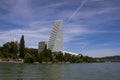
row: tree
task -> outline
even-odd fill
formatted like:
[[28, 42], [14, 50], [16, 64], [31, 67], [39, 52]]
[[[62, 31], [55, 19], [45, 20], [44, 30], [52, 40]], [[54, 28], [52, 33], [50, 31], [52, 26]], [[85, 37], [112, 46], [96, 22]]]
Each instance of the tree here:
[[63, 53], [59, 52], [55, 54], [55, 59], [59, 61], [60, 62], [64, 61], [64, 58]]
[[19, 46], [20, 50], [19, 48], [20, 54], [20, 58], [24, 58], [25, 52], [25, 46], [24, 35], [22, 35], [20, 42], [20, 48]]
[[5, 58], [17, 58], [18, 48], [17, 42], [10, 41], [12, 42], [8, 42], [4, 44], [3, 45], [0, 49], [1, 56]]
[[33, 48], [28, 48], [26, 47], [24, 51], [25, 55], [24, 53], [24, 62], [27, 63], [33, 63], [37, 61], [38, 54], [38, 50]]
[[51, 50], [47, 49], [46, 49], [45, 53], [43, 54], [45, 54], [45, 58], [44, 61], [49, 62], [50, 62], [54, 59], [53, 58]]
[[41, 64], [45, 58], [43, 50], [42, 52], [38, 53], [38, 60]]
[[13, 53], [17, 55], [18, 51], [18, 47], [17, 42], [11, 42], [10, 45], [11, 46], [10, 49], [10, 53]]
[[2, 47], [0, 45], [0, 58], [3, 58], [4, 56], [2, 53]]
[[26, 53], [24, 58], [24, 62], [27, 63], [33, 63], [34, 62], [34, 58], [30, 53]]
[[71, 61], [70, 60], [71, 55], [67, 53], [65, 53], [64, 57], [64, 61], [67, 62]]
[[38, 60], [40, 63], [45, 62], [50, 62], [54, 59], [53, 58], [51, 50], [47, 49], [47, 45], [46, 44], [44, 50], [39, 53], [38, 54]]

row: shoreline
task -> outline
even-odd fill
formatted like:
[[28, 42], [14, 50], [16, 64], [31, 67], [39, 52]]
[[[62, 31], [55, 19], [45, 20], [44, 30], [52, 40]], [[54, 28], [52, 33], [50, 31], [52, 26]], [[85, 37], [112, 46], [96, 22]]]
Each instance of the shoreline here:
[[[68, 62], [70, 63], [66, 62], [58, 62], [58, 63], [46, 62], [42, 63], [36, 62], [32, 63], [27, 63], [30, 64], [91, 64], [86, 62], [80, 63], [72, 63]], [[11, 63], [24, 64], [24, 62], [12, 61], [0, 61], [0, 63]], [[93, 63], [120, 63], [120, 62], [90, 62]], [[26, 64], [26, 63], [25, 62], [25, 64]]]

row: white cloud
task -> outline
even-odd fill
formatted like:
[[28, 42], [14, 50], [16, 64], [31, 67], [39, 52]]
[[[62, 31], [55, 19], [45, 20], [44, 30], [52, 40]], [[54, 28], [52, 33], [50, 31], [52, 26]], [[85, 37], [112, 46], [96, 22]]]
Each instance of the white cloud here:
[[[107, 14], [113, 13], [119, 10], [119, 7], [104, 7], [106, 8], [94, 9], [94, 8], [89, 10], [89, 9], [81, 11], [75, 16], [74, 17], [73, 19], [84, 18], [84, 19], [87, 18], [87, 19], [90, 18], [99, 17], [100, 15], [105, 16]], [[114, 16], [114, 15], [113, 14], [113, 16]], [[111, 16], [111, 18], [112, 18], [112, 17]]]
[[66, 4], [66, 2], [61, 2], [57, 3], [54, 3], [47, 6], [45, 6], [45, 8], [49, 8], [54, 7], [55, 8]]
[[[27, 45], [27, 47], [34, 45], [33, 44], [37, 47], [39, 41], [47, 41], [49, 37], [49, 33], [47, 33], [47, 30], [49, 29], [43, 28], [39, 30], [23, 30], [19, 29], [7, 31], [2, 32], [1, 36], [0, 37], [0, 41], [2, 41], [2, 44], [6, 42], [11, 41], [15, 38], [19, 41], [22, 34], [23, 35], [25, 36], [25, 40]], [[31, 44], [33, 45], [28, 45]]]
[[95, 30], [91, 29], [88, 29], [87, 26], [89, 25], [82, 25], [75, 23], [70, 23], [68, 24], [67, 24], [63, 26], [64, 30], [65, 41], [67, 42], [68, 41], [75, 39], [74, 37], [78, 36], [82, 36], [86, 34], [92, 34], [105, 33], [120, 33], [120, 31], [113, 31], [101, 30], [97, 30], [93, 29]]
[[[41, 29], [41, 28], [44, 28], [44, 30], [48, 30], [48, 31], [52, 29], [50, 29], [53, 26], [53, 21], [47, 21], [47, 20], [46, 21], [33, 21], [28, 24], [29, 28], [31, 28], [31, 29]], [[49, 30], [48, 29], [49, 29]], [[42, 31], [43, 31], [43, 30]]]

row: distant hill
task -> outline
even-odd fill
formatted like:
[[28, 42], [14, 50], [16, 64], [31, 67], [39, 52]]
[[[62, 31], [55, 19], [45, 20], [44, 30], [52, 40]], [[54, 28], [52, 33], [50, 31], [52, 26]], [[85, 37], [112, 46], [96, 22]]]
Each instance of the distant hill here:
[[118, 56], [110, 56], [99, 58], [102, 60], [108, 62], [120, 62], [120, 55], [116, 55]]

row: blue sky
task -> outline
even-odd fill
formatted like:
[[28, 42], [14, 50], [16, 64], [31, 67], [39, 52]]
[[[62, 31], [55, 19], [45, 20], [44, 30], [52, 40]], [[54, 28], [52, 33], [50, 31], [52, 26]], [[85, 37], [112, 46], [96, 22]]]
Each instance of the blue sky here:
[[38, 42], [41, 41], [45, 41], [49, 39], [49, 36], [53, 26], [55, 20], [63, 20], [64, 22], [63, 26], [64, 28], [64, 50], [72, 52], [81, 53], [84, 55], [86, 55], [94, 57], [99, 57], [116, 55], [120, 55], [120, 0], [0, 0], [0, 45], [1, 45], [9, 41], [11, 41], [15, 38], [19, 41], [22, 34], [25, 36], [26, 46], [26, 47], [30, 47], [37, 48], [38, 46]]

